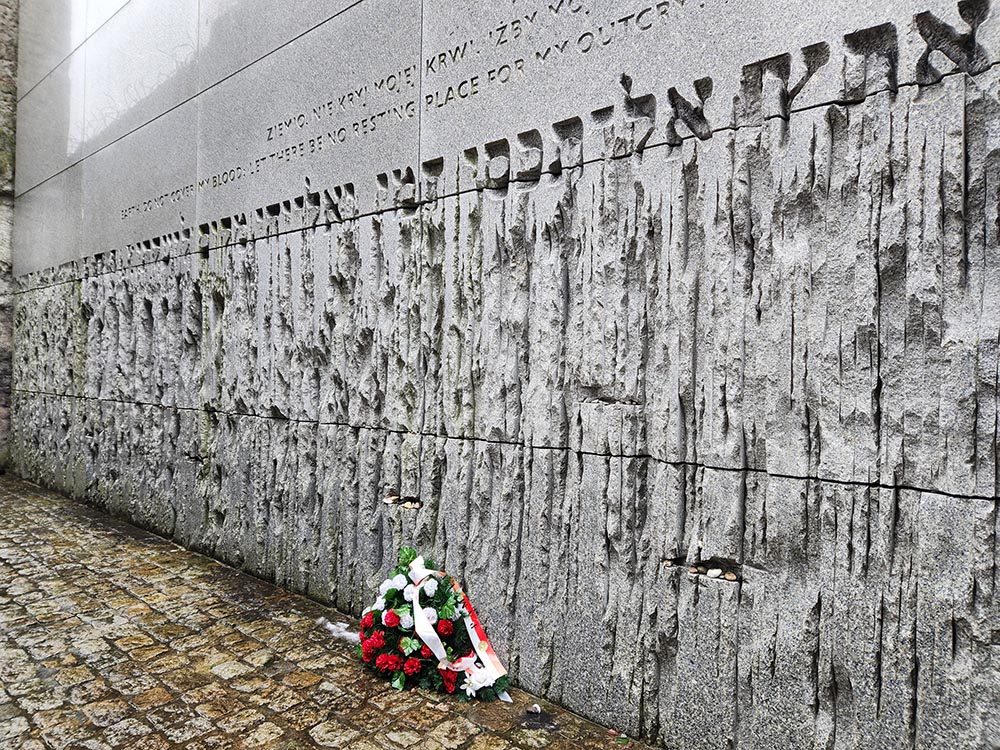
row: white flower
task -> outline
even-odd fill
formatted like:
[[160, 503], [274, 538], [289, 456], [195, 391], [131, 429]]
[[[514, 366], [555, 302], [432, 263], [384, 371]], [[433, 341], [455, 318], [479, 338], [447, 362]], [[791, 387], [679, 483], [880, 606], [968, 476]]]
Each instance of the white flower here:
[[391, 581], [391, 587], [397, 590], [401, 590], [405, 588], [409, 580], [402, 574], [397, 574]]
[[425, 581], [422, 587], [427, 596], [432, 597], [434, 596], [438, 588], [438, 584], [437, 580], [432, 577]]
[[372, 610], [384, 610], [386, 603], [384, 596], [379, 596], [373, 605]]
[[436, 610], [432, 607], [425, 607], [422, 611], [431, 625], [433, 625], [437, 622], [438, 618]]
[[465, 682], [461, 685], [469, 697], [474, 697], [479, 690], [493, 684], [490, 673], [477, 662], [472, 666], [467, 669]]
[[411, 630], [414, 626], [414, 621], [412, 615], [408, 614], [403, 614], [400, 618], [400, 627], [405, 630]]
[[465, 681], [461, 687], [465, 690], [466, 694], [470, 697], [475, 697], [477, 688], [475, 687], [471, 678], [467, 676]]
[[468, 679], [470, 680], [474, 688], [477, 690], [492, 684], [489, 673], [486, 669], [479, 667]]
[[463, 604], [456, 604], [455, 610], [455, 614], [451, 619], [456, 621], [464, 617], [468, 613]]
[[416, 594], [416, 587], [412, 584], [408, 584], [403, 590], [403, 596], [406, 601], [411, 602], [413, 601]]
[[386, 579], [380, 584], [379, 589], [379, 593], [381, 597], [384, 597], [393, 586], [392, 580]]

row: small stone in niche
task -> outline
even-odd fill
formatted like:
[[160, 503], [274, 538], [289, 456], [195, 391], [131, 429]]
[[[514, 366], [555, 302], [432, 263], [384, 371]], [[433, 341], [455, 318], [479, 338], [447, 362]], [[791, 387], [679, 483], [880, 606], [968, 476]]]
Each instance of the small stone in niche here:
[[707, 571], [707, 575], [709, 578], [716, 579], [722, 576], [723, 573], [721, 569], [717, 568], [712, 568]]
[[735, 572], [729, 572], [725, 573], [725, 580], [731, 582], [735, 582], [738, 578]]

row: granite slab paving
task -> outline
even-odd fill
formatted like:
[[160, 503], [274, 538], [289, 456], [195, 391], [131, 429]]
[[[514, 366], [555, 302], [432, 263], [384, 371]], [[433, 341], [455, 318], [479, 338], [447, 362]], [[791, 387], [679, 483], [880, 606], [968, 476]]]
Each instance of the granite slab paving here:
[[[316, 626], [318, 616], [354, 627], [355, 622], [333, 610], [249, 576], [74, 501], [8, 475], [0, 478], [0, 748], [14, 750], [127, 748], [133, 750], [335, 747], [356, 750], [570, 748], [644, 747], [522, 691], [512, 690], [513, 705], [469, 703], [423, 691], [397, 692], [365, 671], [349, 645]], [[533, 703], [541, 704], [543, 715], [527, 713]]]

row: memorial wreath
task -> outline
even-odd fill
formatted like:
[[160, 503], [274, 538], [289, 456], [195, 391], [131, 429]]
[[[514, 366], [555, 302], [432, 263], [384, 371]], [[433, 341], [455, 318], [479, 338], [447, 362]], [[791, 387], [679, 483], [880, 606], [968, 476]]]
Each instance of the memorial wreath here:
[[420, 687], [450, 693], [458, 692], [460, 699], [511, 700], [506, 692], [509, 680], [487, 637], [477, 614], [459, 584], [445, 572], [436, 570], [410, 547], [400, 550], [399, 564], [381, 584], [374, 604], [364, 611], [361, 621], [360, 644], [356, 651], [368, 668], [390, 681], [394, 688]]

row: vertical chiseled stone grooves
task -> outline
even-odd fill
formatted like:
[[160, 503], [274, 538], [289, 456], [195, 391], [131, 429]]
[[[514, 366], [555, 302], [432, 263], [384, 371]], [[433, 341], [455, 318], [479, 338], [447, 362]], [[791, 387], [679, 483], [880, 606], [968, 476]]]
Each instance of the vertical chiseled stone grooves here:
[[[197, 239], [182, 234], [156, 246], [156, 258], [128, 256], [80, 265], [72, 281], [23, 285], [16, 304], [14, 463], [20, 474], [94, 503], [233, 564], [357, 614], [401, 543], [414, 543], [465, 582], [518, 682], [595, 718], [674, 747], [979, 747], [1000, 741], [997, 400], [1000, 317], [998, 76], [991, 70], [917, 86], [877, 89], [851, 104], [830, 104], [668, 145], [635, 149], [631, 133], [608, 135], [610, 157], [528, 181], [326, 223], [311, 201], [282, 204]], [[740, 571], [739, 582], [688, 577], [685, 565], [711, 559]], [[419, 512], [381, 504], [389, 492], [421, 498]]]

